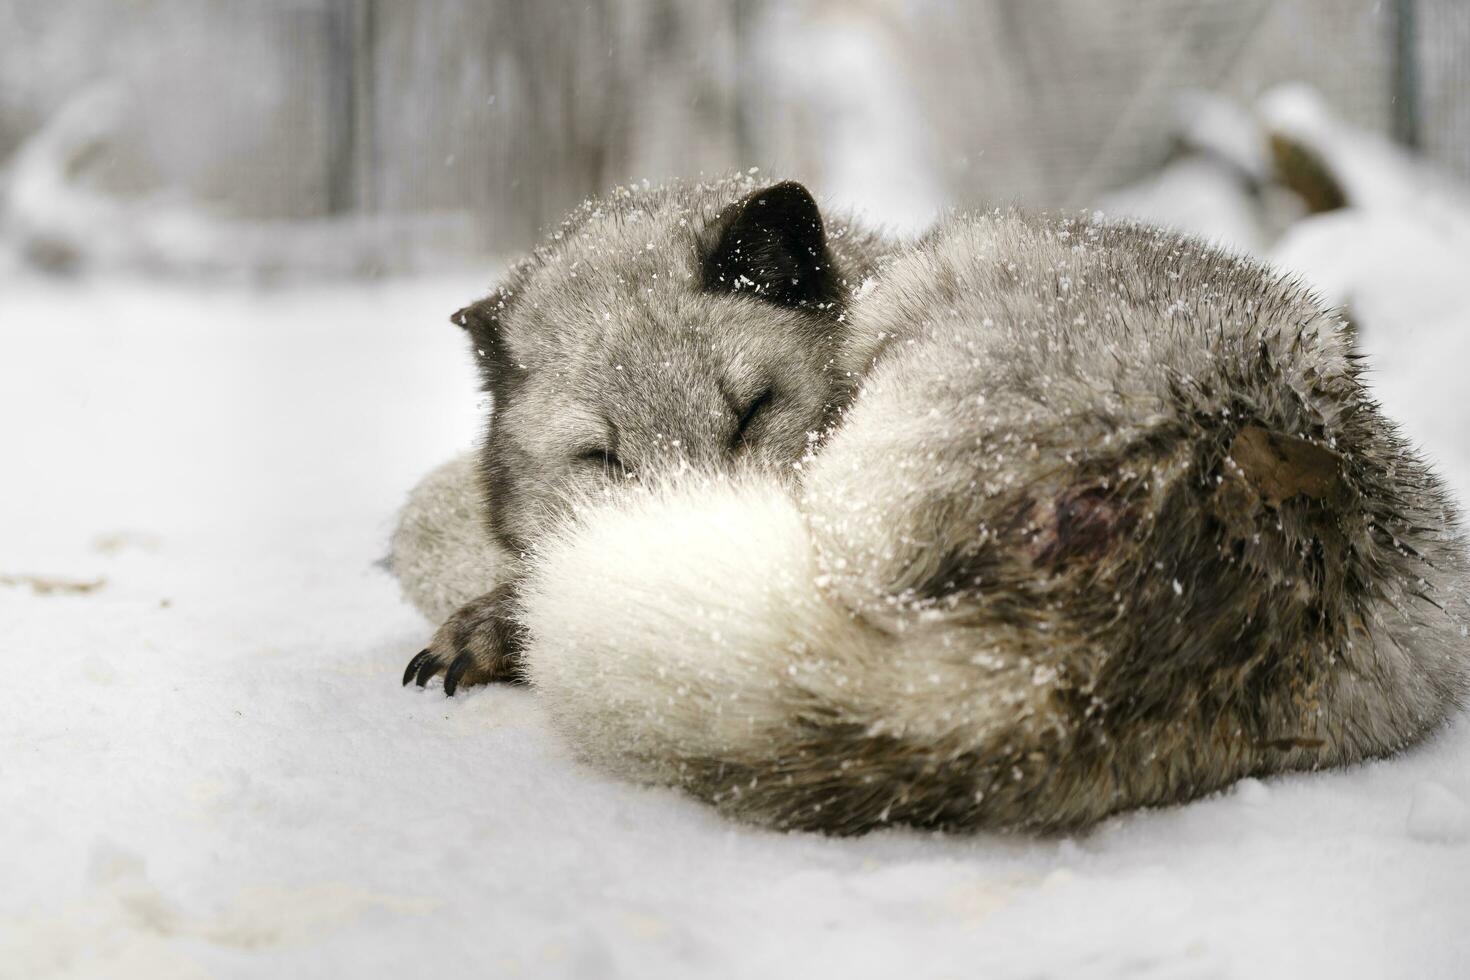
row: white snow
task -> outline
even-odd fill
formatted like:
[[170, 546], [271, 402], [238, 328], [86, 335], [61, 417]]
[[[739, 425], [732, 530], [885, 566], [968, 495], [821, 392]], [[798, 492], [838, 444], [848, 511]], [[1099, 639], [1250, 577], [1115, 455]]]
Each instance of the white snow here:
[[1410, 836], [1418, 840], [1463, 844], [1470, 829], [1470, 811], [1458, 796], [1437, 782], [1425, 781], [1415, 786], [1408, 816], [1407, 826]]
[[[1470, 977], [1470, 718], [1397, 758], [1343, 770], [1254, 781], [1185, 807], [1124, 815], [1079, 838], [945, 837], [895, 830], [848, 841], [750, 830], [674, 793], [616, 783], [580, 766], [550, 734], [534, 695], [501, 686], [457, 695], [398, 687], [399, 672], [430, 632], [373, 562], [384, 552], [394, 511], [415, 479], [475, 437], [477, 400], [462, 337], [444, 318], [487, 282], [443, 280], [261, 291], [114, 281], [0, 281], [0, 627], [8, 674], [0, 707], [0, 976], [148, 977], [526, 976], [531, 977]], [[1470, 486], [1469, 295], [1432, 252], [1445, 246], [1421, 227], [1415, 254], [1394, 257], [1418, 275], [1376, 275], [1367, 260], [1353, 267], [1378, 392], [1464, 494]], [[1434, 312], [1412, 322], [1394, 321], [1398, 307]]]

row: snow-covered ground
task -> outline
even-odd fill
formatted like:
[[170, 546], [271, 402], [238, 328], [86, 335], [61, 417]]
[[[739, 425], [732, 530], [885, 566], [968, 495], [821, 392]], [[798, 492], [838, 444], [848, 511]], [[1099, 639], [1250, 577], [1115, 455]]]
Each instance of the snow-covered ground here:
[[[1252, 782], [1186, 807], [1125, 815], [1080, 838], [943, 837], [896, 829], [848, 841], [746, 829], [677, 794], [616, 783], [579, 765], [552, 735], [532, 693], [498, 686], [459, 694], [399, 687], [400, 670], [430, 631], [379, 567], [395, 509], [418, 476], [474, 438], [478, 410], [465, 350], [444, 315], [489, 284], [462, 279], [253, 291], [99, 279], [72, 283], [17, 278], [0, 284], [0, 638], [7, 678], [0, 701], [0, 977], [389, 976], [668, 977], [1468, 977], [1470, 966], [1470, 717], [1400, 757], [1351, 769]], [[1470, 491], [1470, 301], [1455, 258], [1470, 217], [1443, 206], [1419, 223], [1346, 212], [1303, 221], [1289, 257], [1303, 269], [1340, 247], [1328, 270], [1354, 270], [1331, 285], [1361, 313], [1378, 392], [1462, 492]]]

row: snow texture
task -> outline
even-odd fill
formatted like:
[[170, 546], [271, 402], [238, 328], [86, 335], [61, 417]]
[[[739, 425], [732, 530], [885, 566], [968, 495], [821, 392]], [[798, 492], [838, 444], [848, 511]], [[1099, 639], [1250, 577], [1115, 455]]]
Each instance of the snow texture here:
[[[462, 339], [443, 316], [487, 283], [445, 280], [252, 292], [232, 287], [18, 280], [0, 283], [0, 624], [10, 667], [0, 720], [0, 975], [20, 977], [530, 976], [535, 977], [1297, 977], [1470, 977], [1469, 718], [1400, 757], [1347, 770], [1250, 781], [1190, 806], [1118, 816], [1082, 838], [946, 837], [896, 830], [846, 840], [751, 830], [675, 793], [613, 782], [574, 762], [530, 692], [500, 686], [443, 695], [397, 685], [403, 663], [431, 631], [377, 565], [408, 487], [474, 438], [479, 412]], [[1288, 243], [1295, 266], [1342, 276], [1326, 287], [1354, 304], [1380, 396], [1463, 495], [1470, 489], [1469, 304], [1464, 287], [1466, 210], [1448, 198], [1422, 205], [1433, 221], [1364, 207], [1306, 219]]]
[[1470, 812], [1463, 801], [1455, 794], [1437, 782], [1427, 781], [1415, 786], [1410, 809], [1408, 824], [1410, 835], [1419, 840], [1458, 843], [1465, 841], [1470, 824]]

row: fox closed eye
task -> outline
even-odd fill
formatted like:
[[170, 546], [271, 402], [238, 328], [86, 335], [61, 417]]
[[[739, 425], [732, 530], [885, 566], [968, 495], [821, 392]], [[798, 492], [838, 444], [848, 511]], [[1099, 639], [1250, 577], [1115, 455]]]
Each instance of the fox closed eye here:
[[615, 453], [610, 449], [599, 447], [590, 447], [577, 453], [574, 459], [578, 463], [594, 465], [608, 469], [623, 469], [623, 463]]
[[731, 450], [737, 450], [747, 443], [753, 425], [758, 419], [773, 403], [775, 396], [774, 388], [768, 387], [754, 398], [738, 418], [736, 429], [731, 440]]

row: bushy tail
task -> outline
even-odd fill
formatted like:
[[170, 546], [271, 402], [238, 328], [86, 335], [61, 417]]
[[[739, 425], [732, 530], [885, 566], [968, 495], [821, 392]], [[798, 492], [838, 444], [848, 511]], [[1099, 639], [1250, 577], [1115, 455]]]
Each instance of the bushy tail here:
[[998, 763], [1019, 750], [1045, 713], [1035, 710], [1048, 685], [1027, 666], [976, 666], [973, 649], [950, 650], [944, 623], [901, 631], [856, 616], [829, 595], [802, 512], [779, 484], [738, 481], [689, 486], [638, 497], [570, 528], [543, 551], [524, 593], [524, 620], [534, 638], [529, 655], [530, 681], [552, 711], [555, 723], [589, 760], [637, 780], [678, 785], [747, 819], [778, 826], [856, 833], [892, 821], [941, 826], [974, 825]]
[[[855, 834], [892, 822], [953, 829], [1012, 828], [1055, 830], [1084, 826], [1124, 808], [1190, 800], [1247, 775], [1340, 764], [1394, 751], [1429, 731], [1450, 712], [1466, 685], [1463, 628], [1465, 574], [1458, 537], [1419, 541], [1442, 566], [1409, 577], [1384, 565], [1372, 584], [1380, 597], [1359, 609], [1345, 600], [1323, 607], [1342, 643], [1318, 640], [1296, 612], [1302, 589], [1275, 589], [1273, 581], [1301, 578], [1304, 559], [1284, 550], [1265, 571], [1220, 558], [1189, 581], [1137, 579], [1147, 603], [1106, 588], [1107, 607], [1126, 611], [1090, 630], [1085, 618], [1050, 613], [1083, 601], [1043, 566], [1026, 588], [997, 589], [995, 572], [974, 592], [911, 602], [905, 590], [862, 598], [846, 572], [879, 555], [901, 569], [953, 551], [935, 531], [926, 536], [892, 517], [865, 523], [862, 535], [827, 534], [778, 482], [749, 479], [694, 483], [631, 496], [569, 525], [542, 549], [522, 593], [529, 676], [559, 728], [591, 762], [637, 780], [679, 786], [739, 817], [779, 827]], [[1017, 554], [1043, 562], [1065, 540], [1094, 541], [1090, 521], [1102, 506], [1063, 494], [1045, 533], [1023, 538]], [[1207, 616], [1209, 602], [1249, 586], [1234, 645], [1179, 639], [1220, 630]], [[1143, 576], [1152, 576], [1155, 534], [1130, 544]], [[1247, 634], [1252, 619], [1285, 625], [1281, 636]], [[1191, 553], [1202, 569], [1214, 551], [1197, 545]]]

